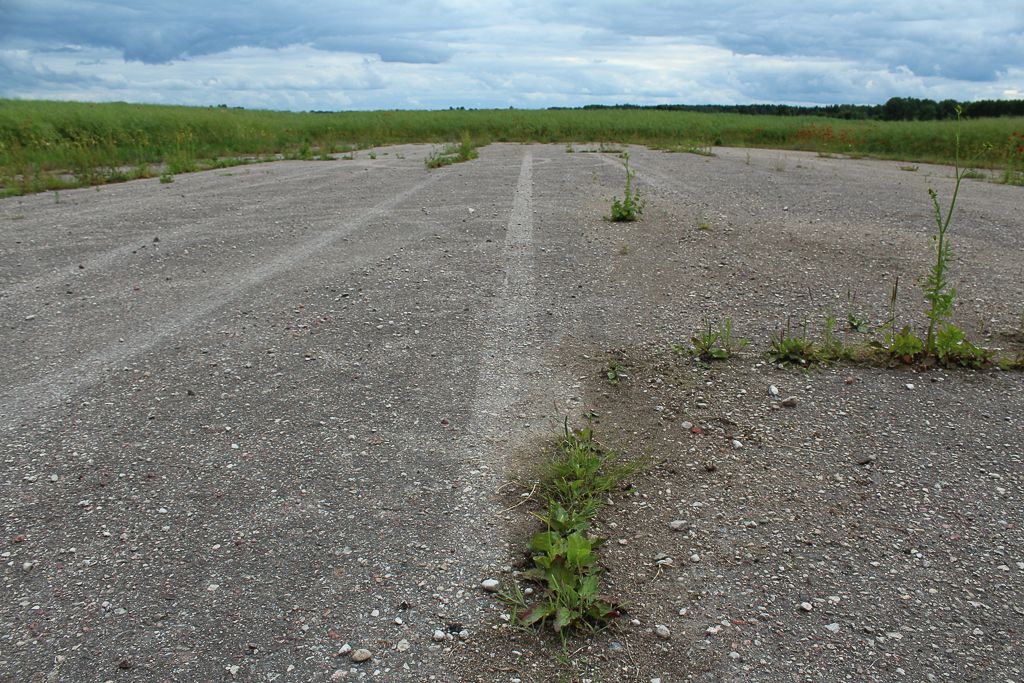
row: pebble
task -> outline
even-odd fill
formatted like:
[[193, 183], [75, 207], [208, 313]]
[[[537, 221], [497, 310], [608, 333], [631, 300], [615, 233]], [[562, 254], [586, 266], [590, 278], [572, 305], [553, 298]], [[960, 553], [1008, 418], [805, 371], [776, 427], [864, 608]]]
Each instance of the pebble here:
[[437, 642], [441, 642], [445, 640], [445, 635], [444, 631], [440, 629], [435, 629], [432, 635], [433, 641]]
[[798, 398], [794, 396], [789, 396], [781, 401], [781, 406], [788, 407], [792, 408], [797, 406], [799, 402]]
[[411, 646], [408, 640], [403, 638], [397, 643], [396, 648], [399, 652], [404, 652], [408, 650]]
[[340, 669], [334, 672], [331, 676], [330, 680], [335, 683], [343, 680], [347, 678], [348, 672]]
[[769, 394], [773, 396], [778, 396], [779, 394], [779, 389], [774, 385], [769, 385], [768, 390]]
[[686, 520], [674, 520], [669, 523], [669, 527], [674, 531], [681, 531], [686, 529], [687, 525]]
[[225, 668], [232, 677], [236, 677], [240, 669], [239, 665], [231, 665]]
[[340, 649], [338, 655], [343, 656], [349, 654], [352, 650], [351, 644], [345, 643]]
[[356, 650], [352, 653], [351, 658], [352, 661], [358, 663], [364, 662], [372, 659], [372, 654], [368, 649], [360, 649]]
[[838, 633], [840, 629], [840, 625], [837, 623], [832, 623], [825, 626], [826, 629], [833, 633]]
[[668, 639], [671, 637], [671, 633], [667, 626], [661, 624], [655, 625], [655, 632], [658, 637], [662, 639]]
[[913, 390], [915, 389], [915, 385], [911, 383], [907, 383], [905, 386], [907, 390]]
[[731, 445], [733, 449], [741, 449], [743, 446], [742, 442], [736, 439], [731, 440]]
[[497, 592], [499, 588], [499, 581], [495, 579], [486, 579], [480, 584], [485, 591], [493, 593]]
[[680, 423], [680, 427], [685, 430], [689, 430], [693, 428], [693, 423], [688, 421], [684, 421]]
[[469, 631], [464, 629], [465, 630], [463, 630], [459, 632], [459, 639], [465, 641], [469, 639], [470, 635]]
[[800, 605], [800, 609], [806, 612], [809, 612], [813, 610], [813, 604], [809, 602], [801, 602]]
[[699, 554], [695, 553], [690, 556], [690, 561], [695, 563], [699, 562], [701, 558]]

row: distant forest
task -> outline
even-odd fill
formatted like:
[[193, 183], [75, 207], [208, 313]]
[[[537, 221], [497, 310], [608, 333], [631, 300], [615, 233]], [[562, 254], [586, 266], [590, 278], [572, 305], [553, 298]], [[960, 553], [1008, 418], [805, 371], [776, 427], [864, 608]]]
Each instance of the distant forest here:
[[693, 105], [675, 104], [646, 106], [629, 104], [613, 105], [585, 105], [581, 109], [642, 109], [715, 113], [730, 113], [756, 115], [795, 116], [819, 116], [852, 120], [921, 121], [955, 119], [957, 105], [961, 107], [963, 118], [981, 118], [1011, 116], [1024, 118], [1024, 100], [983, 100], [972, 102], [960, 102], [950, 99], [939, 101], [906, 97], [894, 97], [881, 105], [865, 105], [845, 104], [821, 106], [802, 106], [763, 104], [737, 105]]

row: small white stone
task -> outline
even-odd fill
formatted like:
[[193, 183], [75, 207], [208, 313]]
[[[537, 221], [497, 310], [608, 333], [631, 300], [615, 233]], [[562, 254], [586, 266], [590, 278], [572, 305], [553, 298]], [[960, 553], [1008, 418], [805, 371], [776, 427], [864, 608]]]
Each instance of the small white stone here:
[[837, 623], [832, 623], [825, 626], [826, 629], [833, 633], [838, 633], [840, 630], [840, 625]]
[[445, 635], [444, 631], [440, 629], [435, 629], [432, 635], [433, 642], [440, 642], [445, 640]]
[[800, 602], [800, 609], [806, 612], [809, 612], [813, 610], [813, 604], [809, 602]]
[[408, 650], [411, 646], [407, 639], [402, 639], [396, 644], [396, 649], [400, 652], [404, 652]]
[[913, 390], [915, 387], [915, 385], [911, 383], [908, 383], [904, 385], [907, 390]]
[[671, 633], [667, 626], [661, 624], [655, 625], [655, 632], [658, 637], [662, 639], [668, 639], [671, 637]]
[[695, 553], [690, 556], [690, 561], [696, 563], [700, 561], [701, 559], [700, 555], [697, 553]]
[[485, 591], [493, 593], [498, 591], [500, 584], [498, 580], [494, 579], [485, 579], [481, 584], [481, 586]]
[[364, 662], [372, 659], [372, 654], [368, 649], [360, 649], [356, 650], [352, 653], [351, 658], [352, 661], [358, 663]]
[[351, 652], [352, 648], [350, 644], [346, 643], [340, 649], [338, 654], [342, 656], [347, 654]]
[[736, 439], [731, 440], [731, 445], [733, 449], [741, 449], [743, 446], [742, 442]]
[[683, 520], [674, 520], [669, 523], [670, 528], [675, 531], [680, 531], [686, 529], [687, 523]]
[[768, 390], [769, 394], [773, 396], [778, 396], [779, 394], [779, 389], [774, 385], [769, 385]]
[[692, 422], [686, 421], [684, 421], [680, 423], [680, 427], [685, 430], [690, 430], [694, 426]]
[[237, 676], [240, 669], [239, 665], [230, 665], [224, 669], [233, 677]]
[[219, 588], [219, 584], [213, 583], [212, 583], [208, 585], [207, 590], [209, 592], [214, 592], [218, 590]]
[[404, 623], [401, 617], [397, 617], [393, 620], [395, 624], [400, 626]]
[[459, 638], [464, 641], [468, 640], [470, 636], [469, 631], [464, 629], [465, 630], [460, 631], [459, 634]]

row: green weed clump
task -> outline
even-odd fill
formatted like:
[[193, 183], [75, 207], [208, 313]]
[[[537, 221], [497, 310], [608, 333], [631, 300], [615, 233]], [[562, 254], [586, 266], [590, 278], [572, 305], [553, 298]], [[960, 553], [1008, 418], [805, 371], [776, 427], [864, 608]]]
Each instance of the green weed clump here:
[[813, 342], [808, 336], [806, 323], [795, 333], [792, 327], [791, 319], [787, 318], [786, 324], [776, 332], [771, 333], [768, 357], [774, 363], [784, 366], [793, 365], [801, 367], [809, 367], [817, 362], [816, 350]]
[[643, 210], [643, 204], [638, 194], [633, 188], [633, 181], [636, 173], [629, 168], [629, 154], [624, 152], [622, 156], [626, 175], [626, 181], [624, 197], [621, 201], [614, 197], [611, 209], [611, 220], [618, 222], [631, 222], [639, 219]]
[[672, 345], [673, 350], [677, 353], [691, 355], [706, 363], [718, 360], [725, 360], [733, 356], [747, 346], [748, 340], [734, 336], [732, 319], [727, 317], [724, 321], [720, 321], [713, 324], [710, 319], [705, 319], [703, 327], [691, 337], [691, 346], [688, 348], [681, 345]]
[[439, 150], [434, 151], [425, 159], [425, 165], [431, 169], [453, 164], [469, 161], [478, 157], [478, 152], [468, 134], [464, 132], [460, 143], [449, 143]]
[[522, 579], [537, 586], [536, 594], [528, 596], [518, 588], [503, 597], [517, 608], [517, 621], [524, 626], [542, 627], [548, 625], [563, 638], [572, 630], [600, 628], [620, 614], [616, 600], [600, 593], [601, 570], [596, 553], [605, 540], [591, 534], [590, 528], [610, 492], [621, 485], [622, 479], [636, 470], [637, 465], [615, 465], [616, 456], [604, 450], [595, 440], [591, 427], [570, 431], [567, 421], [564, 434], [538, 488], [546, 504], [546, 512], [534, 515], [546, 525], [544, 530], [534, 534], [528, 545], [531, 566], [521, 574]]

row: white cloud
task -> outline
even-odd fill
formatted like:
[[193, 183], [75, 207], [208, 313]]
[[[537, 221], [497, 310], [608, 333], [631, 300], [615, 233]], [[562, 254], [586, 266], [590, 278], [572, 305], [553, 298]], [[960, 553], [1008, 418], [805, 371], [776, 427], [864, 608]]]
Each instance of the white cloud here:
[[140, 4], [131, 0], [13, 0], [0, 18], [0, 96], [139, 101], [295, 109], [546, 106], [606, 103], [882, 102], [894, 95], [962, 99], [1007, 97], [1024, 90], [1024, 19], [1019, 0], [994, 0], [988, 3], [835, 1], [796, 10], [783, 2], [725, 3], [657, 0], [626, 8], [609, 0], [483, 4], [465, 1], [380, 3], [361, 0], [341, 4], [312, 0], [300, 4], [275, 0], [255, 4], [225, 0], [216, 4], [194, 0]]

